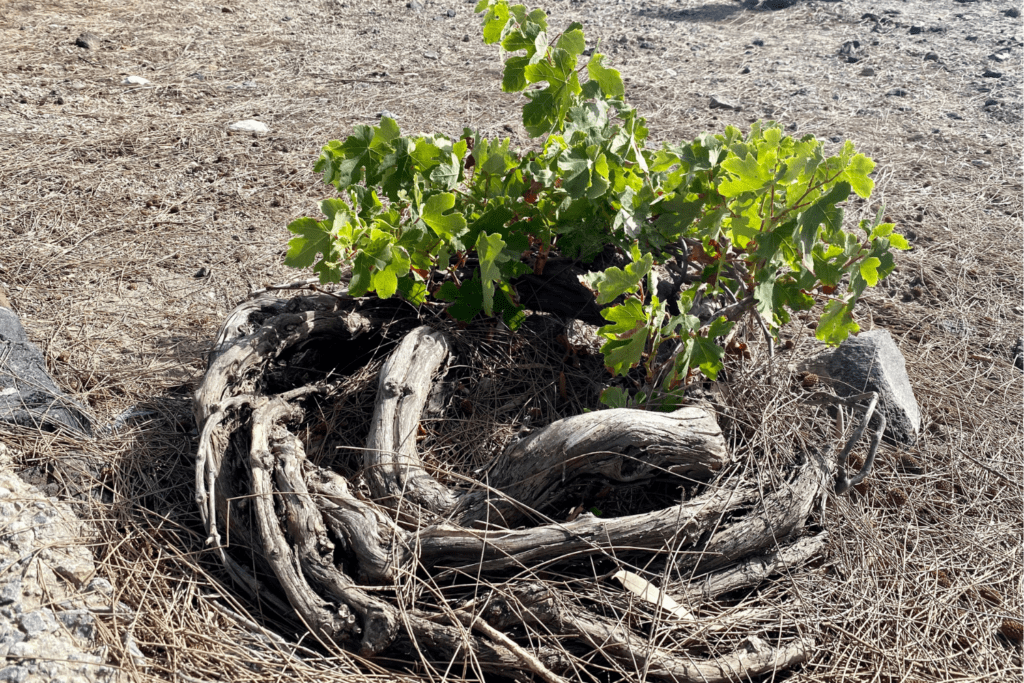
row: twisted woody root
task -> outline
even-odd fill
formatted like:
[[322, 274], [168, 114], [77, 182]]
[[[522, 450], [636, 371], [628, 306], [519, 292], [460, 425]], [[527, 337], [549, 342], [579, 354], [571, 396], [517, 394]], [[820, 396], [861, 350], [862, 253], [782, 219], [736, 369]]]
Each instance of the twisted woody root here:
[[[565, 558], [676, 553], [676, 570], [705, 575], [686, 594], [691, 604], [705, 603], [726, 592], [757, 585], [772, 574], [807, 561], [828, 543], [826, 532], [780, 548], [777, 543], [802, 529], [831, 467], [824, 457], [814, 457], [795, 469], [786, 486], [761, 497], [756, 488], [737, 476], [704, 487], [703, 493], [665, 509], [606, 519], [585, 513], [572, 521], [529, 525], [556, 502], [568, 481], [584, 476], [631, 484], [670, 474], [708, 482], [733, 463], [715, 419], [699, 407], [686, 406], [670, 414], [621, 409], [587, 413], [555, 422], [512, 445], [487, 468], [485, 481], [454, 489], [431, 475], [418, 454], [415, 436], [433, 377], [449, 354], [449, 339], [440, 331], [421, 326], [406, 333], [380, 372], [376, 405], [361, 471], [369, 500], [338, 472], [309, 462], [302, 441], [286, 427], [303, 421], [303, 401], [332, 389], [326, 381], [268, 393], [268, 367], [317, 338], [339, 346], [393, 323], [393, 312], [375, 313], [346, 298], [321, 294], [288, 300], [265, 297], [240, 305], [224, 322], [194, 403], [197, 421], [202, 427], [196, 467], [197, 500], [213, 551], [236, 582], [283, 614], [294, 612], [327, 649], [357, 644], [362, 656], [410, 653], [433, 660], [471, 659], [481, 672], [561, 681], [593, 650], [621, 669], [678, 681], [731, 681], [793, 666], [807, 658], [814, 640], [800, 637], [776, 648], [752, 635], [727, 655], [705, 660], [654, 644], [623, 619], [611, 619], [586, 609], [561, 589], [518, 576]], [[463, 606], [400, 607], [397, 597], [419, 573], [473, 576], [481, 583], [476, 598]], [[871, 418], [873, 398], [859, 430], [840, 456], [838, 493], [865, 477], [877, 445], [877, 434], [865, 470], [848, 481], [841, 465]], [[678, 625], [705, 633], [722, 628], [711, 618]], [[239, 549], [250, 553], [244, 565], [234, 557]], [[265, 586], [261, 577], [274, 577], [278, 586]], [[861, 396], [842, 403], [856, 407]]]

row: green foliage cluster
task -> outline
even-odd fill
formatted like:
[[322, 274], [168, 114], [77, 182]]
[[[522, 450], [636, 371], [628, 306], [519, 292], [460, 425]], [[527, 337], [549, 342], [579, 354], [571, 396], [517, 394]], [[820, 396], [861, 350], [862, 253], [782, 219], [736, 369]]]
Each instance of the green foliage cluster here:
[[[514, 329], [525, 318], [514, 287], [516, 277], [542, 271], [550, 250], [588, 263], [609, 244], [629, 255], [629, 265], [594, 272], [587, 278], [609, 323], [600, 330], [606, 367], [620, 376], [643, 364], [648, 387], [633, 398], [616, 389], [602, 397], [611, 406], [656, 399], [668, 408], [677, 389], [698, 371], [714, 379], [722, 365], [723, 348], [717, 341], [749, 310], [774, 334], [792, 312], [811, 309], [817, 297], [826, 299], [816, 336], [833, 345], [858, 329], [851, 314], [858, 297], [894, 269], [892, 249], [907, 249], [906, 241], [878, 216], [847, 233], [840, 205], [853, 193], [865, 199], [873, 192], [872, 162], [847, 142], [831, 157], [813, 136], [792, 139], [773, 123], [753, 125], [747, 134], [731, 126], [719, 135], [705, 134], [688, 143], [648, 149], [646, 123], [626, 101], [622, 77], [595, 51], [588, 58], [582, 26], [576, 22], [557, 35], [549, 32], [545, 12], [500, 0], [481, 0], [484, 43], [499, 45], [504, 62], [502, 90], [524, 93], [523, 124], [531, 136], [544, 139], [539, 151], [512, 151], [508, 140], [491, 140], [468, 128], [456, 140], [440, 135], [403, 136], [394, 120], [383, 118], [378, 126], [358, 126], [347, 140], [327, 143], [315, 168], [339, 193], [319, 205], [325, 219], [302, 218], [292, 223], [286, 264], [299, 268], [313, 267], [323, 282], [339, 282], [344, 267], [351, 267], [350, 294], [389, 297], [397, 294], [418, 305], [430, 297], [448, 302], [451, 316], [466, 321], [481, 313], [500, 316]], [[681, 294], [675, 316], [658, 296], [655, 264], [669, 253], [681, 255], [701, 270], [697, 283]], [[690, 312], [697, 297], [733, 301], [728, 314], [704, 324]]]

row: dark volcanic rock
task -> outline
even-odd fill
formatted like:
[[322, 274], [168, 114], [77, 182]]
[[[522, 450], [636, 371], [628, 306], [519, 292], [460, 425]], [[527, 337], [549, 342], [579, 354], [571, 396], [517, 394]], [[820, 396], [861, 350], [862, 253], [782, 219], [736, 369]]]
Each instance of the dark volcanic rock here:
[[46, 365], [41, 351], [29, 341], [16, 314], [8, 308], [0, 307], [0, 421], [47, 431], [64, 429], [92, 436], [91, 421], [83, 406], [63, 394], [46, 372]]
[[873, 391], [879, 394], [878, 408], [886, 416], [887, 424], [884, 439], [891, 443], [912, 444], [916, 442], [921, 427], [921, 413], [906, 371], [905, 360], [888, 331], [884, 329], [876, 329], [849, 338], [833, 351], [827, 351], [813, 360], [806, 368], [832, 385], [838, 395], [847, 396]]
[[712, 109], [723, 109], [736, 111], [740, 111], [743, 107], [738, 103], [732, 102], [719, 97], [715, 95], [711, 95], [709, 103], [709, 107]]
[[100, 46], [100, 38], [92, 33], [87, 32], [81, 34], [75, 41], [76, 46], [86, 49], [97, 50]]

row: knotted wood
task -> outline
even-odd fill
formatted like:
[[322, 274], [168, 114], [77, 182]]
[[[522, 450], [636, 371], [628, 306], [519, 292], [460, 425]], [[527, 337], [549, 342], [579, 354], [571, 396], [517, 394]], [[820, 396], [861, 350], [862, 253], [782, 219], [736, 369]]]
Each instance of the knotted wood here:
[[[354, 478], [305, 457], [303, 401], [329, 390], [329, 384], [291, 387], [273, 394], [265, 375], [279, 359], [317, 340], [329, 339], [343, 355], [344, 344], [378, 328], [385, 319], [349, 300], [322, 295], [244, 304], [225, 321], [194, 402], [201, 432], [196, 471], [197, 498], [213, 549], [237, 583], [271, 604], [287, 605], [326, 648], [357, 646], [362, 656], [471, 658], [482, 673], [537, 676], [548, 681], [571, 679], [588, 650], [653, 678], [678, 681], [730, 681], [789, 667], [804, 659], [813, 643], [803, 638], [774, 646], [751, 634], [731, 653], [708, 657], [657, 648], [627, 623], [584, 608], [557, 589], [515, 579], [537, 567], [634, 557], [663, 557], [675, 570], [696, 575], [690, 603], [708, 602], [727, 590], [756, 585], [777, 570], [807, 559], [821, 547], [821, 540], [779, 548], [781, 539], [796, 538], [831, 474], [828, 458], [811, 456], [781, 487], [764, 493], [742, 476], [725, 476], [735, 465], [714, 416], [694, 404], [668, 414], [624, 409], [591, 412], [559, 420], [523, 436], [481, 471], [479, 480], [443, 481], [425, 466], [416, 446], [420, 417], [435, 378], [448, 362], [452, 347], [446, 332], [436, 327], [410, 327], [381, 369], [370, 433]], [[585, 513], [565, 521], [550, 517], [580, 478], [627, 486], [664, 481], [684, 482], [697, 493], [660, 509], [607, 518]], [[395, 600], [422, 576], [441, 575], [486, 581], [467, 605], [403, 606]], [[704, 633], [735, 629], [730, 624], [704, 624]], [[533, 635], [523, 641], [509, 635], [524, 627]]]

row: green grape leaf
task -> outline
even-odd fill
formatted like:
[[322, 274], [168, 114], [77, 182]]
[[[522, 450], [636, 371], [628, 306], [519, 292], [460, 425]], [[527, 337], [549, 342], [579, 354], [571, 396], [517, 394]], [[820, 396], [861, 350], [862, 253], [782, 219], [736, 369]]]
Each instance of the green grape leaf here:
[[632, 368], [640, 363], [643, 351], [646, 346], [648, 327], [641, 325], [633, 336], [625, 339], [610, 339], [601, 348], [605, 365], [613, 375], [625, 375]]
[[374, 152], [372, 144], [375, 134], [371, 126], [359, 125], [354, 128], [353, 135], [347, 138], [338, 150], [343, 156], [342, 160], [335, 166], [333, 177], [329, 180], [339, 188], [355, 184], [360, 180], [364, 179], [367, 184], [374, 184], [378, 179], [378, 165], [373, 156]]
[[387, 148], [390, 142], [400, 137], [400, 129], [397, 123], [389, 117], [381, 117], [379, 126], [374, 127], [374, 135], [369, 145], [373, 149]]
[[506, 325], [513, 331], [517, 330], [525, 320], [526, 316], [524, 309], [514, 303], [506, 291], [502, 289], [498, 289], [494, 292], [493, 307], [495, 313], [500, 314]]
[[602, 316], [611, 323], [600, 328], [598, 332], [609, 340], [602, 347], [605, 365], [612, 374], [624, 375], [633, 367], [639, 364], [651, 330], [646, 323], [647, 317], [642, 304], [637, 299], [629, 299], [621, 305], [608, 308], [602, 311]]
[[869, 176], [875, 166], [874, 162], [863, 154], [857, 154], [850, 162], [846, 169], [840, 177], [851, 185], [853, 191], [859, 196], [863, 198], [868, 198], [872, 193], [874, 186], [874, 182]]
[[797, 241], [801, 248], [803, 265], [812, 271], [811, 255], [814, 247], [818, 242], [819, 229], [824, 223], [827, 234], [840, 231], [843, 217], [843, 210], [834, 205], [848, 198], [852, 188], [848, 182], [839, 182], [826, 195], [820, 198], [810, 207], [799, 216], [798, 223], [799, 228], [796, 235]]
[[[894, 231], [895, 225], [891, 223], [882, 223], [877, 225], [869, 231], [869, 239], [874, 240], [881, 237], [887, 237]], [[862, 224], [866, 224], [868, 221], [862, 221]]]
[[707, 336], [710, 339], [726, 336], [732, 329], [735, 324], [735, 321], [730, 321], [723, 316], [720, 316], [710, 323]]
[[502, 34], [509, 19], [509, 10], [507, 2], [496, 2], [489, 6], [482, 0], [478, 5], [476, 9], [477, 12], [488, 10], [483, 22], [483, 38], [485, 44], [492, 44], [501, 40]]
[[584, 52], [586, 46], [583, 31], [578, 28], [574, 28], [563, 33], [556, 43], [556, 47], [566, 51], [572, 58], [576, 58]]
[[889, 235], [888, 239], [892, 247], [902, 251], [908, 250], [911, 248], [909, 243], [903, 235], [894, 232]]
[[584, 276], [590, 286], [598, 290], [597, 304], [602, 305], [610, 303], [623, 294], [634, 291], [651, 270], [653, 263], [653, 255], [649, 253], [642, 256], [639, 260], [626, 265], [624, 269], [612, 266], [604, 271], [595, 272]]
[[447, 308], [452, 317], [463, 322], [470, 322], [482, 309], [482, 287], [480, 281], [476, 279], [465, 281], [457, 291], [456, 302]]
[[421, 218], [441, 239], [452, 239], [464, 233], [466, 228], [466, 219], [461, 213], [455, 212], [447, 214], [443, 213], [455, 206], [455, 194], [445, 192], [434, 195], [427, 199], [422, 209]]
[[502, 90], [505, 92], [519, 92], [526, 88], [528, 83], [525, 74], [525, 68], [530, 62], [529, 57], [518, 56], [512, 57], [505, 61], [502, 84]]
[[771, 324], [773, 320], [773, 310], [774, 298], [773, 293], [775, 282], [773, 278], [764, 282], [759, 282], [755, 287], [754, 293], [755, 299], [755, 308], [758, 314], [767, 322]]
[[434, 296], [440, 300], [452, 302], [458, 300], [460, 287], [451, 281], [445, 281], [439, 289], [435, 292]]
[[748, 153], [745, 157], [731, 156], [721, 163], [721, 167], [733, 175], [719, 183], [718, 192], [725, 197], [734, 197], [747, 192], [755, 192], [764, 188], [774, 178], [764, 165], [756, 158]]
[[607, 387], [602, 392], [599, 399], [601, 403], [610, 408], [626, 408], [630, 406], [630, 396], [626, 391], [618, 387]]
[[503, 253], [506, 245], [499, 234], [489, 235], [481, 231], [476, 244], [476, 248], [479, 258], [482, 287], [482, 303], [484, 312], [490, 316], [493, 311], [494, 283], [502, 281], [500, 265], [503, 261], [508, 260], [509, 256]]
[[561, 157], [556, 164], [561, 172], [562, 186], [573, 199], [583, 196], [590, 184], [590, 170], [592, 162], [588, 155], [586, 150], [574, 147]]
[[589, 78], [599, 84], [601, 90], [604, 94], [605, 98], [609, 99], [625, 97], [624, 85], [619, 71], [615, 69], [606, 67], [603, 64], [604, 55], [599, 53], [594, 53], [588, 63], [587, 67]]
[[416, 165], [416, 171], [422, 174], [437, 166], [441, 152], [438, 146], [424, 138], [420, 138], [415, 141], [413, 150], [411, 154]]
[[349, 294], [354, 297], [362, 296], [372, 288], [372, 272], [376, 265], [376, 259], [364, 252], [362, 253], [357, 253], [352, 263], [352, 274], [349, 283]]
[[326, 257], [318, 262], [313, 268], [314, 272], [318, 274], [321, 284], [334, 283], [340, 283], [341, 271], [337, 261], [333, 257], [330, 261]]
[[832, 345], [836, 345], [842, 342], [851, 334], [859, 331], [859, 325], [852, 320], [851, 310], [853, 304], [838, 300], [834, 300], [827, 303], [817, 327], [815, 336], [820, 340]]
[[790, 318], [786, 309], [797, 311], [811, 310], [815, 302], [814, 298], [802, 292], [799, 283], [791, 281], [777, 281], [773, 289], [774, 303], [774, 312], [780, 324], [785, 324]]
[[397, 291], [398, 279], [393, 270], [389, 268], [377, 270], [372, 273], [372, 280], [373, 288], [381, 299], [388, 299]]
[[398, 291], [405, 300], [417, 306], [426, 303], [427, 291], [426, 285], [422, 282], [418, 281], [412, 277], [406, 276], [398, 279]]
[[312, 265], [318, 253], [328, 254], [331, 248], [332, 238], [330, 233], [325, 224], [304, 216], [294, 221], [287, 226], [289, 231], [299, 236], [289, 240], [285, 264], [295, 268], [305, 268]]
[[548, 89], [527, 93], [530, 100], [523, 108], [523, 124], [529, 134], [533, 137], [538, 137], [551, 131], [554, 126], [554, 120], [557, 113], [559, 103], [553, 93]]
[[868, 257], [863, 260], [858, 268], [861, 276], [870, 287], [874, 287], [877, 283], [879, 279], [878, 268], [881, 264], [881, 260], [876, 257]]
[[446, 155], [442, 154], [442, 160], [430, 171], [429, 178], [432, 183], [446, 190], [452, 190], [458, 185], [460, 177], [461, 165], [457, 156], [453, 153], [447, 153]]
[[416, 161], [413, 155], [415, 148], [415, 143], [407, 138], [399, 138], [394, 141], [394, 151], [386, 155], [381, 163], [381, 168], [386, 169], [382, 185], [385, 195], [392, 201], [399, 201], [402, 193], [408, 194], [415, 184], [416, 170]]
[[723, 367], [722, 359], [724, 355], [724, 350], [710, 339], [702, 336], [698, 336], [693, 339], [693, 347], [689, 362], [691, 367], [697, 366], [705, 376], [712, 380], [716, 380], [718, 373]]

